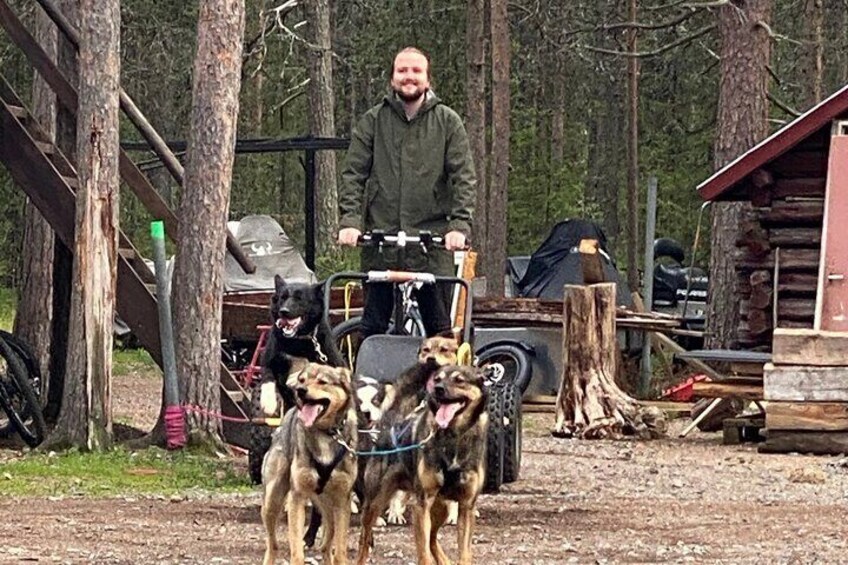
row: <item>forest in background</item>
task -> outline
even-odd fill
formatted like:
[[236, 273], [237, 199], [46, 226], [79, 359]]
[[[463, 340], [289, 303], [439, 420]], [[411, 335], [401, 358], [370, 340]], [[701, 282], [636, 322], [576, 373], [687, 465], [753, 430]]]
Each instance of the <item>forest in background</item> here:
[[[542, 242], [553, 224], [571, 216], [598, 220], [610, 239], [620, 267], [624, 267], [626, 211], [627, 59], [627, 0], [517, 0], [508, 4], [511, 51], [511, 83], [508, 254], [529, 254]], [[638, 0], [638, 49], [639, 54], [639, 204], [642, 209], [647, 178], [656, 175], [660, 186], [657, 235], [677, 238], [688, 248], [692, 244], [700, 199], [694, 188], [712, 172], [719, 80], [718, 40], [714, 7], [725, 2], [674, 2]], [[386, 92], [393, 53], [407, 45], [417, 45], [431, 55], [435, 92], [463, 116], [466, 108], [466, 1], [320, 0], [330, 7], [336, 135], [347, 138], [354, 121]], [[298, 138], [309, 134], [309, 94], [310, 11], [300, 7], [277, 20], [278, 1], [248, 0], [239, 138]], [[124, 0], [121, 4], [122, 84], [166, 140], [187, 138], [191, 105], [191, 66], [196, 38], [197, 2], [166, 3], [149, 0]], [[770, 129], [774, 130], [848, 82], [848, 0], [774, 0], [770, 32], [773, 41], [770, 68]], [[273, 154], [244, 154], [236, 156], [230, 211], [231, 220], [259, 212], [274, 215], [296, 243], [303, 245], [303, 171], [300, 152]], [[21, 254], [23, 195], [0, 168], [0, 275], [3, 286], [15, 286]], [[0, 69], [25, 101], [30, 97], [32, 69], [5, 36], [0, 34]], [[138, 243], [146, 243], [149, 219], [128, 189], [121, 193], [121, 225]], [[131, 154], [176, 209], [177, 187], [147, 151]], [[36, 3], [19, 0], [10, 3], [30, 28]], [[318, 261], [321, 276], [338, 266], [340, 258], [334, 255]], [[122, 139], [138, 140], [134, 128], [122, 123]], [[703, 266], [709, 256], [708, 243], [701, 244], [697, 260]]]

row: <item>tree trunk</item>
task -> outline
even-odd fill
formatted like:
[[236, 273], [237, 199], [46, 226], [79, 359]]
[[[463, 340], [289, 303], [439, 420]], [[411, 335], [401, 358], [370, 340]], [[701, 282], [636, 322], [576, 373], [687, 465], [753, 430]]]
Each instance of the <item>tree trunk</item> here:
[[[21, 281], [14, 325], [14, 334], [30, 346], [39, 368], [43, 384], [49, 384], [49, 360], [50, 356], [53, 290], [52, 286], [55, 237], [51, 227], [28, 198], [24, 214], [24, 233], [22, 245], [22, 266]], [[34, 116], [51, 142], [56, 140], [56, 96], [48, 85], [36, 71], [33, 78], [33, 108]], [[50, 59], [56, 62], [58, 31], [52, 21], [42, 9], [36, 9], [35, 22], [35, 37]]]
[[823, 11], [822, 0], [804, 0], [804, 10], [803, 23], [804, 27], [800, 61], [798, 67], [800, 75], [799, 82], [803, 87], [804, 110], [808, 109], [821, 101], [822, 95], [823, 63]]
[[[71, 251], [60, 239], [54, 238], [53, 260], [52, 301], [52, 318], [47, 403], [45, 407], [45, 418], [49, 422], [55, 422], [61, 410], [63, 398], [68, 345], [73, 259]], [[56, 118], [56, 143], [69, 162], [76, 167], [76, 107], [72, 111], [58, 103]], [[78, 70], [76, 48], [59, 32], [57, 48], [58, 69], [76, 89], [78, 85]], [[79, 0], [60, 0], [59, 8], [72, 25], [78, 26], [79, 18]]]
[[499, 297], [504, 295], [504, 276], [506, 268], [507, 242], [507, 217], [510, 127], [510, 45], [506, 0], [491, 0], [492, 72], [492, 169], [491, 184], [488, 193], [487, 234], [487, 295], [491, 297]]
[[643, 437], [658, 437], [665, 434], [665, 421], [661, 411], [641, 408], [636, 400], [621, 391], [615, 381], [619, 356], [615, 317], [615, 283], [603, 283], [591, 285], [566, 285], [563, 307], [563, 373], [556, 404], [556, 423], [552, 434], [558, 437], [579, 437], [585, 439], [599, 439], [637, 433]]
[[[628, 69], [628, 83], [627, 90], [628, 108], [627, 112], [628, 124], [627, 155], [627, 248], [627, 278], [630, 288], [634, 290], [640, 288], [640, 280], [638, 267], [639, 235], [639, 189], [638, 118], [639, 96], [638, 92], [640, 65], [638, 57], [630, 56], [627, 61]], [[637, 50], [637, 30], [631, 27], [628, 31], [628, 52], [635, 54]], [[637, 14], [637, 0], [629, 0], [629, 22], [636, 22]]]
[[552, 86], [553, 98], [550, 102], [553, 104], [551, 122], [551, 162], [555, 180], [560, 176], [560, 169], [563, 165], [565, 141], [565, 82], [566, 78], [564, 54], [553, 53], [555, 71], [552, 76]]
[[466, 46], [467, 71], [466, 102], [466, 123], [469, 142], [477, 176], [477, 189], [472, 241], [477, 252], [478, 262], [477, 267], [479, 276], [489, 277], [487, 234], [488, 189], [486, 151], [486, 61], [485, 0], [468, 0], [467, 11]]
[[77, 169], [80, 188], [76, 196], [76, 218], [68, 357], [63, 407], [49, 444], [75, 446], [88, 450], [108, 448], [112, 438], [111, 391], [112, 334], [117, 266], [119, 170], [118, 165], [119, 132], [120, 10], [118, 0], [82, 0], [80, 4], [79, 99], [77, 138]]
[[[216, 413], [220, 410], [219, 363], [225, 242], [238, 112], [244, 24], [244, 4], [239, 0], [210, 0], [199, 5], [197, 44], [193, 73], [191, 125], [184, 184], [179, 210], [180, 226], [180, 244], [174, 274], [174, 323], [176, 331], [176, 362], [182, 403]], [[189, 411], [186, 418], [190, 443], [220, 443], [220, 422], [205, 412]]]
[[[769, 24], [772, 0], [749, 0], [742, 8], [730, 5], [719, 7], [719, 31], [722, 41], [720, 86], [715, 151], [715, 166], [717, 170], [752, 147], [767, 135], [767, 91], [770, 42], [768, 30], [759, 23]], [[715, 203], [712, 210], [712, 218], [709, 297], [707, 315], [707, 348], [728, 348], [733, 344], [739, 321], [739, 297], [736, 287], [737, 278], [734, 267], [734, 247], [739, 234], [739, 226], [745, 224], [752, 212], [749, 203]]]
[[[312, 0], [304, 4], [310, 26], [313, 31], [312, 40], [314, 47], [310, 47], [307, 52], [309, 63], [309, 128], [312, 135], [320, 137], [335, 137], [332, 52], [330, 9], [329, 0]], [[336, 248], [334, 244], [338, 230], [338, 206], [336, 168], [336, 155], [334, 151], [318, 151], [315, 156], [316, 164], [316, 202], [318, 206], [318, 254], [324, 254]]]
[[[585, 215], [597, 220], [607, 237], [609, 250], [614, 254], [617, 248], [620, 234], [619, 203], [621, 188], [625, 181], [626, 119], [624, 89], [625, 63], [618, 58], [607, 57], [597, 63], [588, 88], [591, 98], [587, 105], [588, 133], [587, 173], [584, 190], [584, 198], [587, 208]], [[604, 23], [617, 12], [618, 0], [605, 0], [594, 3], [592, 15]], [[592, 37], [600, 47], [619, 50], [619, 46], [609, 31], [600, 30]]]

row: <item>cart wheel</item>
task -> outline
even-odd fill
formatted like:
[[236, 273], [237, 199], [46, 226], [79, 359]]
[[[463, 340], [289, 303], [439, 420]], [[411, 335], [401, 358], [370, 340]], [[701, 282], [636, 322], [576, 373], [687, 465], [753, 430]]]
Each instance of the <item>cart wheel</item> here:
[[500, 365], [503, 369], [504, 379], [513, 383], [517, 386], [522, 394], [528, 389], [532, 376], [532, 360], [529, 353], [519, 345], [510, 343], [497, 343], [488, 347], [484, 346], [477, 355], [477, 365], [483, 367], [490, 365]]
[[483, 489], [484, 493], [498, 493], [504, 477], [504, 470], [503, 466], [505, 446], [504, 427], [504, 398], [502, 394], [502, 387], [493, 386], [489, 390], [487, 405], [487, 410], [489, 417], [489, 424], [487, 434], [486, 461], [486, 475]]
[[[251, 424], [248, 453], [248, 469], [250, 478], [253, 484], [262, 484], [262, 468], [264, 457], [267, 452], [270, 448], [272, 434], [275, 428], [262, 424]], [[253, 418], [265, 417], [260, 405], [260, 384], [255, 384], [251, 392], [249, 416]], [[278, 406], [282, 406], [282, 399], [278, 396]]]
[[519, 478], [522, 455], [522, 424], [521, 395], [517, 386], [508, 383], [499, 389], [503, 397], [504, 415], [504, 434], [503, 483], [515, 482]]

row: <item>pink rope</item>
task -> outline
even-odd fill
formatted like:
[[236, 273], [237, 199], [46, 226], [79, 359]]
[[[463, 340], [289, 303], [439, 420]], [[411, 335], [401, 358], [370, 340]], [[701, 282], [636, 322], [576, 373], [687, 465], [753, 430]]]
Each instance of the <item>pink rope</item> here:
[[179, 406], [172, 405], [166, 407], [164, 417], [165, 423], [166, 443], [168, 449], [179, 449], [184, 447], [187, 442], [185, 427], [184, 410]]

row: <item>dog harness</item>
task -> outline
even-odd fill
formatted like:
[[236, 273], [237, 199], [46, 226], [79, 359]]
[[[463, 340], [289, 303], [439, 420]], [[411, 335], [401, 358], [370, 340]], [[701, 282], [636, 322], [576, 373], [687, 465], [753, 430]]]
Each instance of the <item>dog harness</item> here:
[[312, 452], [307, 449], [310, 459], [310, 463], [314, 467], [318, 474], [318, 482], [316, 490], [316, 494], [321, 494], [326, 486], [334, 470], [341, 462], [348, 453], [353, 453], [348, 444], [344, 439], [342, 432], [347, 421], [346, 418], [340, 425], [330, 429], [328, 434], [339, 446], [333, 458], [328, 464], [324, 464], [318, 461], [314, 456]]
[[326, 486], [334, 470], [347, 454], [347, 450], [343, 446], [339, 446], [333, 459], [327, 465], [323, 464], [316, 459], [310, 451], [309, 453], [311, 465], [315, 468], [318, 474], [318, 481], [316, 490], [316, 494], [321, 494]]

